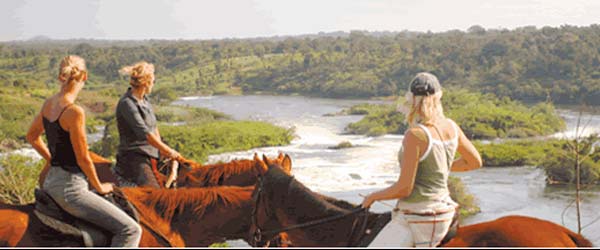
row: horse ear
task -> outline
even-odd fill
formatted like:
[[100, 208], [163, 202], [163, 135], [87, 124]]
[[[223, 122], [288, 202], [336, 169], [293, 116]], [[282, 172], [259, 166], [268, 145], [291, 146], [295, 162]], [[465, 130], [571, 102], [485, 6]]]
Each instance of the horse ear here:
[[282, 161], [282, 167], [286, 173], [291, 174], [292, 163], [291, 159], [289, 155], [285, 154], [285, 156]]
[[255, 167], [259, 174], [261, 175], [265, 174], [268, 170], [268, 166], [260, 159], [256, 153], [255, 152], [254, 159], [256, 163], [255, 162]]
[[281, 152], [280, 151], [277, 160], [278, 158], [278, 162], [279, 162], [283, 161], [284, 157], [284, 154]]
[[268, 166], [272, 165], [272, 163], [268, 157], [264, 154], [263, 153], [263, 158], [264, 164], [265, 162]]

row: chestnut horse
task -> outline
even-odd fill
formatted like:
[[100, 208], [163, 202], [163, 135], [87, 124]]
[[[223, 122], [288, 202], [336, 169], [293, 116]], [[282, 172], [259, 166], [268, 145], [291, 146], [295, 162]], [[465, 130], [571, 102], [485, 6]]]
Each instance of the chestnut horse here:
[[[162, 247], [169, 246], [178, 247], [193, 246], [204, 247], [216, 242], [221, 242], [228, 239], [244, 239], [250, 227], [250, 212], [253, 204], [251, 197], [254, 187], [245, 187], [224, 186], [220, 187], [173, 189], [164, 189], [131, 187], [120, 189], [138, 210], [143, 231], [140, 247]], [[0, 246], [26, 246], [33, 247], [56, 246], [82, 246], [83, 242], [77, 238], [62, 234], [41, 223], [33, 213], [34, 205], [12, 205], [0, 204]]]
[[[137, 187], [121, 188], [122, 191], [138, 210], [143, 231], [142, 239], [140, 243], [140, 247], [205, 247], [215, 242], [220, 242], [230, 239], [243, 239], [247, 242], [251, 242], [251, 221], [254, 202], [252, 195], [254, 187], [217, 186], [217, 187], [170, 189], [143, 188]], [[0, 246], [12, 247], [19, 246], [33, 247], [56, 246], [82, 246], [82, 240], [72, 236], [64, 235], [42, 224], [33, 213], [34, 205], [14, 205], [0, 204]], [[373, 213], [367, 213], [366, 225], [372, 224], [381, 216]]]
[[[263, 167], [259, 169], [267, 169], [257, 183], [253, 196], [256, 203], [253, 216], [252, 234], [267, 240], [274, 235], [268, 232], [279, 232], [283, 229], [290, 228], [296, 228], [286, 233], [293, 246], [366, 246], [375, 238], [370, 236], [369, 241], [362, 240], [352, 241], [352, 237], [356, 235], [352, 230], [356, 221], [355, 216], [350, 214], [350, 211], [333, 206], [299, 182], [293, 177], [278, 169], [273, 162], [265, 159], [268, 168]], [[488, 247], [492, 246], [507, 247], [591, 247], [592, 245], [588, 240], [564, 227], [551, 222], [524, 216], [506, 216], [493, 221], [460, 227], [456, 236], [444, 246], [453, 247]], [[336, 217], [340, 218], [329, 222], [312, 225], [314, 221], [324, 221]], [[294, 225], [307, 225], [299, 227]]]
[[[255, 167], [256, 161], [253, 159], [240, 159], [229, 162], [206, 165], [203, 165], [190, 160], [180, 162], [187, 167], [181, 168], [178, 172], [177, 183], [178, 187], [196, 187], [221, 186], [244, 186], [255, 185], [257, 178], [257, 173]], [[107, 182], [118, 183], [116, 177], [111, 169], [112, 165], [112, 161], [106, 159], [90, 151], [90, 155], [95, 165], [99, 179], [103, 182]], [[272, 160], [279, 164], [287, 174], [291, 173], [291, 159], [288, 154], [279, 153], [278, 157]], [[167, 178], [167, 176], [160, 172], [154, 172], [157, 178], [159, 183], [164, 184]]]

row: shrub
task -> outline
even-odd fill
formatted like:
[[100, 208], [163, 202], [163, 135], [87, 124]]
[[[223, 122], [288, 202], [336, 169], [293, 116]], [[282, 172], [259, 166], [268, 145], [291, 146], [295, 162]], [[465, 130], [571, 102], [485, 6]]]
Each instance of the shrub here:
[[27, 157], [19, 155], [8, 155], [0, 158], [0, 202], [11, 204], [26, 204], [31, 203], [35, 200], [33, 191], [38, 185], [38, 180], [44, 161], [37, 161]]
[[[540, 164], [544, 169], [547, 177], [547, 182], [551, 184], [557, 184], [574, 183], [576, 182], [575, 159], [574, 155], [564, 146], [561, 153], [548, 155]], [[597, 149], [590, 157], [586, 157], [580, 165], [580, 180], [582, 184], [600, 184], [600, 149]]]
[[337, 149], [350, 148], [354, 146], [348, 141], [343, 141], [344, 142], [340, 142], [338, 145], [329, 147], [329, 149]]
[[460, 205], [459, 212], [462, 218], [470, 216], [479, 213], [480, 209], [476, 203], [476, 200], [474, 196], [468, 192], [466, 188], [459, 177], [449, 176], [448, 183], [448, 187], [450, 192], [451, 198], [455, 201]]

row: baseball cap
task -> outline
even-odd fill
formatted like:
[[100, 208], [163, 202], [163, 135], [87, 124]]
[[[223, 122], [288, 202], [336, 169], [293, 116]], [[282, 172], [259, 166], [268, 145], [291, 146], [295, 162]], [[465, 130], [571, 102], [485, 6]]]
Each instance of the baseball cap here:
[[430, 73], [426, 72], [421, 72], [416, 75], [413, 79], [410, 84], [410, 89], [411, 93], [415, 96], [428, 96], [434, 94], [438, 92], [442, 89], [440, 84], [436, 76]]

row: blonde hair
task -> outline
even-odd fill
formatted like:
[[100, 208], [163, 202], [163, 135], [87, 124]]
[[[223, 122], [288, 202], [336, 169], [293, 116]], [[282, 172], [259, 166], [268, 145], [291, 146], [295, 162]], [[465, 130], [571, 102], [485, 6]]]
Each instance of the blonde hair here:
[[153, 64], [148, 63], [144, 61], [141, 61], [133, 65], [124, 67], [118, 71], [122, 75], [130, 75], [130, 85], [136, 88], [142, 86], [146, 86], [150, 84], [153, 79], [154, 75], [154, 71], [155, 69]]
[[439, 91], [432, 95], [426, 96], [415, 96], [409, 91], [406, 97], [409, 105], [409, 110], [408, 114], [406, 118], [407, 123], [411, 126], [415, 126], [419, 123], [427, 124], [429, 123], [433, 123], [439, 119], [444, 119], [445, 117], [441, 100], [442, 95], [442, 91]]
[[79, 82], [83, 81], [87, 73], [87, 70], [84, 59], [78, 56], [74, 55], [70, 55], [65, 57], [61, 60], [59, 73], [58, 76], [58, 80], [64, 84], [68, 84], [72, 82]]

